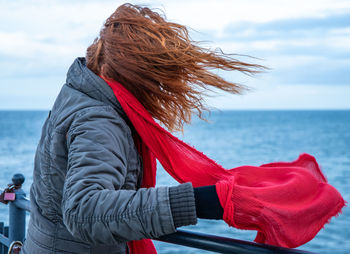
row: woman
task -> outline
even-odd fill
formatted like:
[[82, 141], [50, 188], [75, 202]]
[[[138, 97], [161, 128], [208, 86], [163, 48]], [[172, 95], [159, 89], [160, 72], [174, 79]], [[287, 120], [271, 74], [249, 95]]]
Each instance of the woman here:
[[[328, 219], [339, 211], [344, 202], [339, 194], [327, 184], [315, 161], [306, 155], [291, 164], [268, 164], [262, 171], [260, 167], [243, 167], [228, 171], [173, 136], [157, 124], [154, 119], [171, 131], [182, 130], [183, 124], [190, 122], [193, 109], [200, 117], [204, 107], [202, 97], [203, 91], [211, 87], [234, 93], [240, 93], [245, 87], [226, 81], [207, 69], [237, 70], [249, 74], [255, 73], [261, 66], [238, 61], [225, 54], [204, 49], [191, 41], [184, 26], [166, 21], [161, 15], [147, 8], [126, 4], [121, 6], [106, 20], [99, 37], [87, 50], [86, 58], [77, 58], [68, 71], [67, 79], [43, 127], [41, 139], [36, 152], [34, 172], [30, 195], [32, 208], [27, 237], [23, 249], [23, 253], [152, 253], [156, 251], [150, 241], [140, 239], [154, 238], [176, 232], [176, 228], [197, 223], [197, 218], [224, 219], [229, 225], [259, 231], [257, 241], [291, 247], [301, 244], [313, 237]], [[311, 186], [321, 182], [327, 191], [305, 187], [300, 196], [322, 195], [331, 209], [321, 209], [323, 213], [317, 215], [317, 226], [312, 219], [308, 225], [312, 230], [296, 241], [287, 229], [292, 228], [283, 224], [285, 219], [300, 215], [296, 209], [276, 226], [263, 216], [265, 212], [258, 210], [268, 203], [271, 208], [270, 218], [276, 218], [284, 213], [272, 208], [279, 205], [278, 200], [268, 201], [266, 197], [279, 191], [280, 186], [288, 190], [295, 188], [296, 181], [279, 185], [278, 180], [288, 171], [293, 171], [292, 179], [301, 180]], [[177, 186], [152, 188], [155, 184], [155, 157], [161, 162], [166, 170], [182, 184]], [[262, 191], [266, 182], [261, 180], [273, 179], [266, 192]], [[288, 234], [273, 235], [281, 228]], [[256, 200], [257, 192], [261, 197]]]

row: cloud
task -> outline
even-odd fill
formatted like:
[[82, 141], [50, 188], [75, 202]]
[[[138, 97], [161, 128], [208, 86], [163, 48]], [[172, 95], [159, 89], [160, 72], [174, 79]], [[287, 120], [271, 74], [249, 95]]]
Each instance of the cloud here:
[[265, 64], [272, 69], [269, 73], [271, 80], [279, 84], [307, 84], [318, 85], [333, 84], [350, 85], [350, 75], [348, 75], [350, 63], [350, 10], [344, 10], [342, 13], [319, 17], [307, 17], [295, 19], [293, 18], [260, 23], [261, 22], [244, 22], [228, 25], [224, 30], [219, 33], [213, 33], [211, 39], [217, 42], [219, 46], [223, 48], [225, 52], [232, 52], [252, 55], [265, 60], [260, 64]]
[[331, 29], [349, 28], [350, 22], [349, 10], [343, 13], [337, 14], [332, 14], [327, 16], [317, 17], [309, 17], [284, 19], [276, 21], [267, 22], [265, 23], [255, 24], [254, 27], [257, 30], [269, 31], [283, 33], [288, 33], [296, 31], [323, 31]]
[[221, 92], [219, 96], [207, 99], [208, 104], [215, 108], [222, 109], [240, 109], [263, 110], [268, 110], [279, 109], [283, 110], [296, 109], [307, 109], [311, 110], [318, 109], [349, 109], [349, 102], [350, 86], [329, 85], [319, 86], [315, 86], [295, 84], [281, 86], [270, 84], [260, 84], [256, 85], [256, 89], [244, 95], [228, 95]]
[[[349, 85], [350, 79], [348, 72], [350, 53], [350, 2], [346, 0], [297, 0], [293, 1], [267, 0], [233, 1], [229, 0], [213, 1], [209, 0], [197, 1], [193, 0], [161, 1], [144, 0], [143, 3], [152, 7], [159, 7], [165, 11], [169, 20], [185, 24], [199, 32], [191, 31], [192, 36], [198, 40], [208, 40], [212, 41], [204, 46], [221, 47], [227, 52], [246, 54], [265, 59], [261, 61], [244, 58], [242, 59], [266, 65], [272, 70], [260, 76], [260, 80], [253, 80], [248, 82], [269, 82], [271, 86], [293, 85], [297, 84], [328, 87], [335, 84]], [[19, 0], [17, 1], [0, 1], [0, 81], [2, 93], [17, 99], [18, 105], [27, 105], [31, 97], [37, 99], [42, 96], [42, 103], [35, 103], [36, 107], [43, 105], [49, 106], [65, 78], [65, 73], [76, 56], [85, 56], [85, 50], [97, 35], [104, 21], [123, 1], [61, 0]], [[241, 78], [238, 74], [224, 73], [226, 78], [245, 82], [246, 77]], [[28, 100], [19, 99], [19, 91], [27, 91]], [[6, 107], [5, 98], [2, 103], [0, 107]], [[24, 85], [32, 89], [20, 88]], [[13, 106], [8, 98], [7, 102]]]
[[98, 34], [98, 32], [103, 23], [104, 19], [118, 6], [118, 2], [112, 1], [102, 2], [94, 2], [76, 1], [72, 2], [64, 1], [25, 1], [4, 1], [0, 2], [0, 8], [1, 12], [0, 19], [0, 66], [3, 70], [0, 74], [0, 78], [19, 77], [32, 77], [65, 75], [67, 69], [76, 56], [84, 56], [86, 48]]
[[340, 37], [348, 37], [350, 33], [350, 8], [346, 12], [339, 14], [333, 14], [328, 16], [318, 17], [290, 18], [261, 23], [262, 22], [241, 22], [229, 24], [220, 34], [216, 34], [215, 38], [218, 38], [222, 41], [238, 41], [264, 40], [285, 39], [289, 39], [294, 40], [299, 39], [299, 42], [302, 42], [302, 39], [310, 39], [322, 37], [322, 35], [324, 39], [325, 33], [330, 35], [333, 37], [337, 36]]

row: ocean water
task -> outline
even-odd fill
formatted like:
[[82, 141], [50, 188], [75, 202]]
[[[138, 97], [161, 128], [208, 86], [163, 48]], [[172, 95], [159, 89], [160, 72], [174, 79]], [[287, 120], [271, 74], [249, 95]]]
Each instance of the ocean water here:
[[[226, 168], [231, 168], [243, 165], [258, 165], [274, 161], [290, 161], [296, 159], [300, 153], [310, 153], [316, 157], [330, 184], [337, 188], [346, 200], [350, 201], [350, 111], [215, 111], [209, 117], [209, 122], [204, 122], [195, 118], [191, 126], [186, 126], [184, 133], [178, 136], [221, 164]], [[10, 181], [13, 173], [23, 173], [26, 178], [23, 188], [28, 194], [32, 178], [33, 162], [36, 146], [39, 140], [42, 125], [48, 112], [44, 111], [0, 111], [0, 188], [4, 188]], [[350, 207], [345, 207], [340, 215], [332, 219], [318, 234], [313, 240], [298, 248], [319, 253], [350, 253]], [[254, 239], [256, 232], [229, 228], [223, 221], [200, 220], [196, 226], [183, 227], [182, 229], [212, 234], [250, 241]], [[205, 253], [200, 250], [154, 241], [159, 253]], [[160, 167], [158, 171], [157, 185], [176, 185], [175, 181]], [[0, 204], [0, 221], [8, 222], [8, 206]]]

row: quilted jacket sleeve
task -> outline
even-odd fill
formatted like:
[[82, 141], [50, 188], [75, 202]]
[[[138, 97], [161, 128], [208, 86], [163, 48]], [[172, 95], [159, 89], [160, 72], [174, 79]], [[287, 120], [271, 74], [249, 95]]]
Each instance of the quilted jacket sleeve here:
[[[176, 231], [173, 220], [169, 197], [169, 187], [163, 187], [134, 190], [121, 189], [124, 183], [128, 168], [128, 158], [130, 149], [134, 149], [134, 144], [130, 142], [130, 130], [125, 123], [111, 107], [102, 106], [85, 109], [79, 112], [72, 124], [67, 136], [68, 154], [68, 166], [63, 193], [62, 207], [63, 221], [72, 235], [81, 240], [96, 244], [112, 244], [116, 242], [158, 237], [162, 235], [172, 233]], [[176, 186], [180, 192], [194, 192], [190, 183]], [[196, 223], [195, 212], [192, 219], [192, 224]]]

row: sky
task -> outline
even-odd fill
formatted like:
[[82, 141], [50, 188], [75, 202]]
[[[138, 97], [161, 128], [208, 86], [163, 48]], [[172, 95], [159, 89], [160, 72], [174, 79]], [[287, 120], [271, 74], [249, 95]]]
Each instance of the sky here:
[[[267, 66], [269, 70], [253, 77], [247, 76], [234, 72], [219, 72], [228, 80], [249, 86], [251, 90], [243, 95], [232, 95], [217, 91], [207, 97], [207, 104], [213, 108], [226, 109], [350, 109], [350, 0], [296, 0], [292, 1], [278, 0], [248, 0], [242, 1], [230, 0], [169, 0], [167, 1], [129, 1], [134, 4], [141, 4], [154, 8], [158, 8], [165, 12], [168, 20], [186, 25], [190, 28], [190, 33], [193, 39], [202, 41], [201, 45], [213, 49], [220, 48], [226, 53], [239, 54], [238, 59]], [[97, 36], [104, 21], [123, 1], [93, 0], [0, 0], [0, 109], [50, 109], [65, 80], [67, 70], [76, 57], [84, 56], [86, 49]]]

